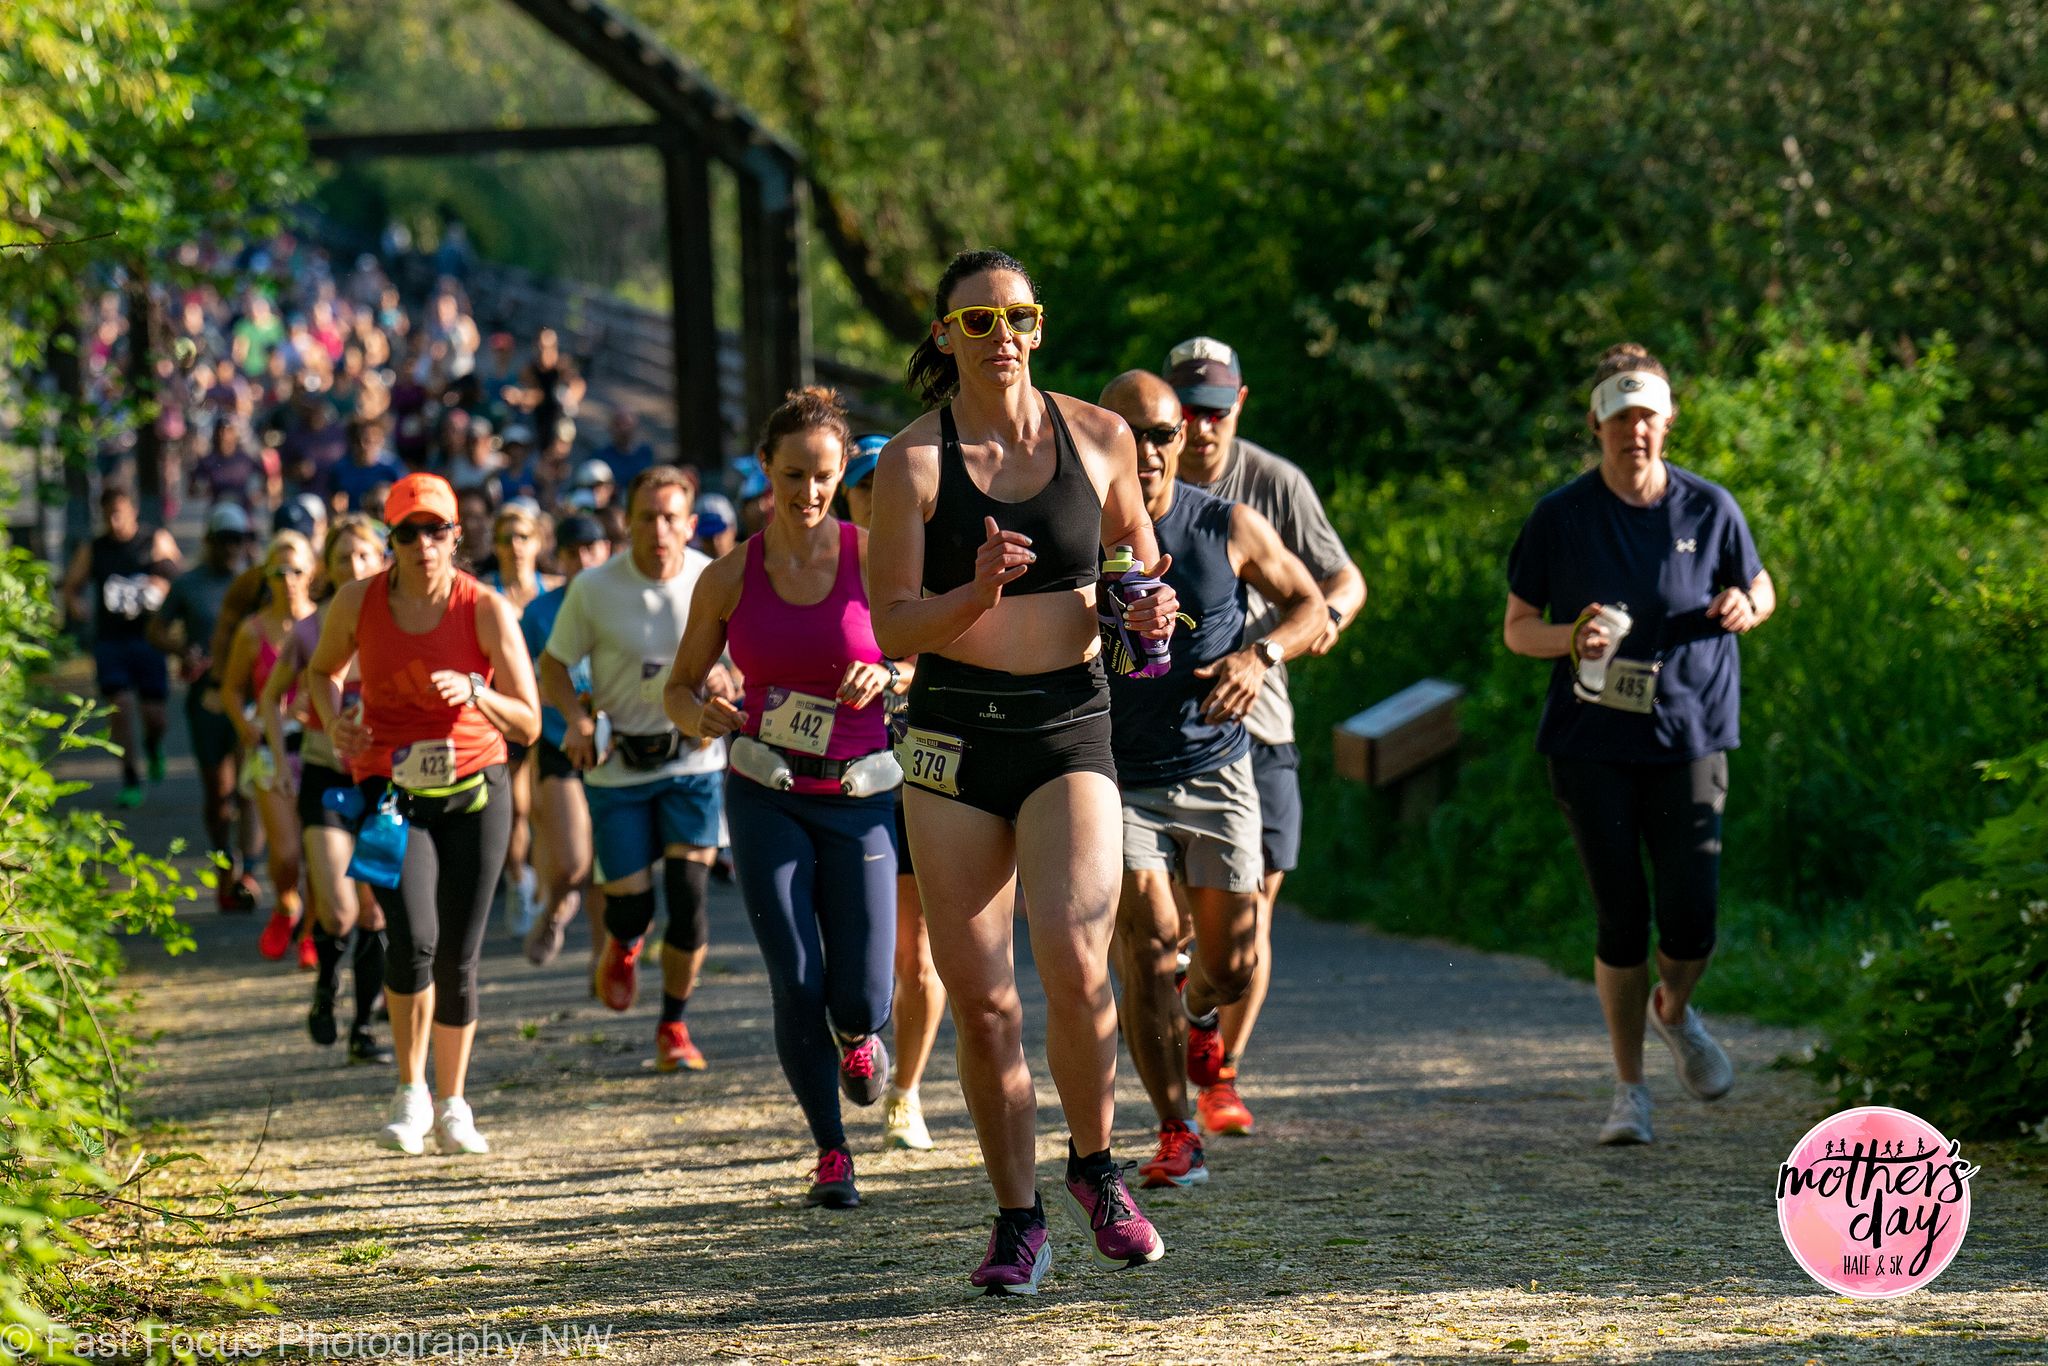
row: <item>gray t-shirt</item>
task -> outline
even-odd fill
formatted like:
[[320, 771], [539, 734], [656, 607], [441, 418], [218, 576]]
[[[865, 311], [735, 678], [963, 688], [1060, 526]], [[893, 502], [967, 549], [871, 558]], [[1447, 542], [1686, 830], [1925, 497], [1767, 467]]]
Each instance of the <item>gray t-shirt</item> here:
[[[177, 578], [172, 584], [158, 610], [158, 617], [167, 622], [184, 624], [184, 640], [204, 651], [212, 639], [228, 588], [239, 575], [234, 569], [218, 570], [201, 563]], [[201, 681], [192, 680], [195, 686]]]
[[[1216, 497], [1250, 506], [1271, 521], [1283, 544], [1305, 564], [1312, 578], [1321, 584], [1351, 563], [1310, 480], [1297, 465], [1239, 436], [1234, 443], [1224, 474], [1212, 483], [1193, 485]], [[1245, 721], [1253, 738], [1267, 745], [1293, 744], [1296, 739], [1286, 666], [1270, 670]], [[1265, 638], [1278, 623], [1278, 612], [1248, 585], [1245, 645]]]

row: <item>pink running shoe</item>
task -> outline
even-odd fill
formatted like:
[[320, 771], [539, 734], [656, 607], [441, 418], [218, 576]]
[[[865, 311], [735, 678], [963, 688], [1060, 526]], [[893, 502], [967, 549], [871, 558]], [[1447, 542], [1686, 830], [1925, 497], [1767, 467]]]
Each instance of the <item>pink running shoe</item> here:
[[1035, 1295], [1052, 1261], [1048, 1228], [1042, 1220], [1021, 1230], [1008, 1220], [997, 1216], [983, 1264], [970, 1276], [970, 1283], [983, 1289], [986, 1294]]
[[857, 1207], [861, 1202], [854, 1180], [852, 1159], [845, 1148], [820, 1149], [817, 1165], [811, 1174], [813, 1183], [807, 1195], [807, 1201], [811, 1205], [837, 1209]]
[[851, 1047], [842, 1047], [840, 1069], [841, 1091], [853, 1104], [864, 1107], [872, 1105], [881, 1098], [889, 1075], [889, 1062], [886, 1049], [877, 1035], [870, 1034]]
[[1069, 1204], [1092, 1242], [1096, 1262], [1109, 1269], [1133, 1267], [1159, 1260], [1164, 1254], [1164, 1245], [1153, 1226], [1138, 1209], [1127, 1188], [1121, 1167], [1113, 1166], [1098, 1176], [1064, 1182]]

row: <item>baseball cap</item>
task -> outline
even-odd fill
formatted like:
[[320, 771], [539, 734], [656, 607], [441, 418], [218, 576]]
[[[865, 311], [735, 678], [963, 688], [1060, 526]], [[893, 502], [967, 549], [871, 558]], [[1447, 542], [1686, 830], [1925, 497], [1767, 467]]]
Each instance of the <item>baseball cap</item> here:
[[596, 518], [586, 513], [578, 512], [562, 518], [556, 525], [555, 539], [558, 546], [569, 547], [584, 546], [607, 540], [607, 535], [603, 526]]
[[506, 428], [502, 435], [502, 442], [506, 445], [531, 445], [533, 441], [533, 433], [530, 427], [522, 423], [513, 423]]
[[732, 471], [738, 477], [738, 490], [736, 496], [742, 501], [749, 501], [767, 493], [770, 488], [770, 482], [757, 456], [749, 454], [736, 457], [731, 462]]
[[878, 464], [881, 451], [885, 448], [889, 438], [878, 434], [870, 434], [859, 437], [855, 443], [855, 453], [848, 461], [842, 481], [844, 487], [857, 487], [870, 477]]
[[589, 488], [575, 487], [562, 494], [560, 501], [563, 506], [587, 512], [594, 512], [596, 508], [596, 497]]
[[572, 482], [573, 486], [579, 488], [590, 488], [616, 482], [613, 471], [608, 463], [601, 459], [593, 458], [584, 461], [576, 468]]
[[1227, 409], [1235, 404], [1243, 382], [1238, 355], [1231, 347], [1213, 338], [1198, 336], [1176, 345], [1168, 355], [1166, 378], [1184, 405], [1202, 408]]
[[715, 536], [733, 528], [737, 525], [737, 513], [731, 501], [722, 494], [712, 492], [704, 494], [697, 499], [694, 506], [697, 534], [701, 537]]
[[396, 527], [410, 518], [424, 514], [429, 515], [444, 523], [459, 523], [460, 517], [455, 491], [446, 479], [434, 474], [412, 473], [401, 478], [392, 486], [385, 503], [385, 520], [388, 525]]
[[1640, 408], [1667, 416], [1674, 411], [1670, 382], [1665, 377], [1646, 370], [1634, 370], [1610, 376], [1593, 389], [1588, 403], [1596, 422], [1601, 422], [1630, 408]]
[[205, 529], [208, 536], [246, 537], [253, 533], [248, 515], [242, 507], [234, 503], [222, 502], [214, 505], [207, 515]]
[[279, 505], [272, 517], [272, 531], [277, 532], [289, 530], [310, 537], [318, 531], [321, 519], [298, 498]]

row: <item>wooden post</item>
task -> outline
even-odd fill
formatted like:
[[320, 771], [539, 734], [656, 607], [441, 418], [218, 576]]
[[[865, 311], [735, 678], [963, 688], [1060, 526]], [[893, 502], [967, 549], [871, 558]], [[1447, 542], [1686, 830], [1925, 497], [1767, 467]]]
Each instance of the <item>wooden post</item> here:
[[667, 231], [667, 247], [672, 299], [673, 399], [675, 407], [675, 457], [678, 463], [693, 463], [708, 472], [719, 470], [726, 455], [718, 380], [720, 344], [716, 326], [713, 275], [713, 244], [708, 160], [700, 147], [675, 129], [662, 145]]
[[810, 382], [811, 362], [799, 242], [801, 213], [800, 184], [794, 163], [772, 148], [755, 148], [739, 171], [744, 302], [743, 345], [748, 439], [761, 428], [786, 391]]
[[164, 526], [164, 450], [155, 410], [160, 391], [154, 367], [154, 304], [146, 277], [136, 273], [128, 295], [129, 318], [127, 372], [128, 397], [135, 410], [134, 455], [137, 507], [144, 526]]

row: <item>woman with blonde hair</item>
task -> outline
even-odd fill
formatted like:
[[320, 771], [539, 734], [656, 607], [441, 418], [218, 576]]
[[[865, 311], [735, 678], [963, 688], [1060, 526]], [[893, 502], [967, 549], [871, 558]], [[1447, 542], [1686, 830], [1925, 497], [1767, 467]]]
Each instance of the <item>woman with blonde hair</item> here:
[[[355, 786], [317, 715], [298, 686], [305, 663], [310, 659], [328, 610], [325, 604], [297, 623], [263, 691], [258, 707], [274, 752], [282, 749], [286, 716], [295, 712], [305, 725], [298, 776], [282, 769], [278, 780], [286, 792], [294, 792], [314, 919], [311, 938], [319, 967], [307, 1029], [316, 1043], [327, 1047], [336, 1041], [335, 1003], [342, 960], [352, 962], [355, 1013], [348, 1044], [349, 1062], [390, 1062], [390, 1050], [376, 1041], [369, 1026], [385, 975], [385, 918], [369, 887], [346, 876], [354, 846], [353, 803], [327, 794]], [[381, 526], [361, 513], [339, 518], [326, 536], [323, 559], [329, 601], [340, 588], [383, 570], [388, 555]], [[352, 664], [344, 681], [344, 707], [355, 706], [361, 689], [357, 671]], [[299, 693], [296, 708], [287, 700]]]
[[[481, 576], [484, 583], [498, 591], [520, 616], [541, 595], [562, 586], [563, 577], [540, 572], [538, 564], [549, 547], [543, 521], [525, 505], [515, 502], [498, 511], [492, 523], [495, 569]], [[510, 848], [503, 877], [506, 909], [513, 934], [522, 937], [530, 930], [541, 909], [538, 876], [529, 859], [533, 841], [530, 819], [534, 801], [534, 780], [528, 745], [508, 744], [514, 818]]]
[[[236, 627], [221, 680], [222, 702], [241, 746], [245, 791], [256, 804], [267, 841], [269, 871], [276, 900], [274, 911], [259, 940], [259, 951], [269, 959], [283, 959], [301, 922], [299, 829], [291, 785], [278, 782], [278, 774], [297, 760], [290, 746], [296, 735], [280, 735], [282, 747], [274, 749], [267, 743], [251, 702], [272, 676], [295, 625], [315, 612], [312, 590], [316, 561], [312, 546], [305, 536], [289, 530], [276, 533], [262, 560], [268, 601]], [[318, 965], [309, 940], [300, 951], [300, 966], [310, 969]]]

